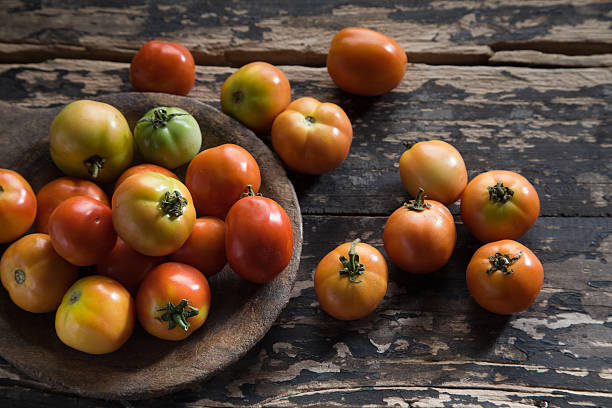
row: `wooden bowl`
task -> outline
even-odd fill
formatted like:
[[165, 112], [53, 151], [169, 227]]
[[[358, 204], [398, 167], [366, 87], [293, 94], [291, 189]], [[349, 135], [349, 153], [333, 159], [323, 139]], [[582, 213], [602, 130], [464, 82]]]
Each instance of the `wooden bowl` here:
[[[56, 390], [102, 399], [136, 399], [153, 397], [172, 392], [204, 380], [236, 361], [264, 336], [288, 302], [297, 275], [302, 244], [302, 223], [299, 205], [295, 192], [280, 162], [262, 141], [236, 121], [208, 105], [189, 98], [153, 93], [124, 93], [104, 96], [95, 99], [113, 105], [125, 115], [132, 129], [139, 118], [150, 109], [157, 106], [178, 106], [191, 113], [199, 123], [204, 137], [203, 149], [226, 143], [235, 143], [247, 149], [257, 160], [262, 174], [262, 193], [278, 202], [286, 211], [292, 222], [294, 241], [293, 255], [289, 266], [271, 282], [261, 285], [249, 283], [232, 272], [228, 266], [210, 279], [212, 298], [210, 314], [204, 326], [183, 342], [172, 342], [153, 338], [138, 325], [131, 339], [118, 351], [105, 355], [91, 355], [74, 350], [61, 343], [55, 334], [53, 313], [39, 315], [26, 312], [14, 305], [5, 290], [0, 289], [0, 355], [24, 373]], [[62, 175], [49, 156], [48, 133], [51, 122], [63, 106], [46, 109], [24, 109], [0, 102], [0, 117], [4, 132], [0, 139], [0, 167], [15, 170], [25, 177], [36, 191], [49, 181]], [[176, 171], [183, 178], [186, 165]], [[113, 186], [106, 186], [107, 193]], [[9, 245], [2, 245], [2, 252]]]

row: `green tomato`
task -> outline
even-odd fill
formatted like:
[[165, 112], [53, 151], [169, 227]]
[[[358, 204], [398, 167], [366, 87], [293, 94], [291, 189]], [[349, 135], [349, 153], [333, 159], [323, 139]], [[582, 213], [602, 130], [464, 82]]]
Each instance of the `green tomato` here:
[[134, 135], [138, 148], [145, 160], [158, 164], [170, 169], [178, 167], [188, 162], [199, 152], [202, 142], [200, 127], [194, 117], [184, 110], [177, 107], [157, 107], [146, 113], [138, 122], [134, 130]]
[[49, 138], [51, 156], [55, 164], [68, 176], [90, 179], [99, 183], [108, 183], [113, 181], [131, 164], [133, 157], [133, 138], [127, 120], [118, 110], [109, 104], [88, 100], [79, 100], [66, 105], [54, 119], [50, 127]]

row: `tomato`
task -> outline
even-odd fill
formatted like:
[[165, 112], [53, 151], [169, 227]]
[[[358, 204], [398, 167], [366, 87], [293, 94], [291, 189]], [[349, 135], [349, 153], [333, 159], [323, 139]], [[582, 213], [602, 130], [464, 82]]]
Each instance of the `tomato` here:
[[169, 262], [160, 265], [150, 272], [140, 286], [136, 299], [138, 319], [145, 330], [154, 336], [168, 340], [181, 340], [189, 336], [203, 325], [208, 315], [210, 304], [210, 289], [206, 277], [198, 270], [188, 265], [174, 262]]
[[193, 57], [189, 50], [180, 43], [153, 40], [144, 44], [131, 61], [129, 72], [130, 83], [137, 91], [170, 93], [170, 94], [186, 96], [195, 84], [195, 65]]
[[256, 161], [248, 151], [236, 144], [224, 144], [201, 152], [189, 163], [185, 178], [185, 183], [193, 197], [198, 214], [213, 216], [224, 219], [231, 206], [237, 201], [246, 190], [248, 184], [252, 185], [255, 194], [259, 191], [261, 180], [260, 170]]
[[6, 169], [0, 169], [0, 243], [6, 243], [15, 240], [26, 232], [32, 225], [36, 216], [37, 206], [37, 202], [36, 197], [30, 185], [21, 175], [14, 171]]
[[88, 100], [80, 100], [71, 103], [64, 107], [52, 122], [49, 135], [50, 153], [55, 164], [68, 176], [90, 179], [99, 183], [108, 183], [114, 181], [120, 173], [131, 164], [133, 157], [133, 138], [127, 120], [117, 109], [110, 105], [104, 103]]
[[129, 338], [133, 331], [135, 319], [135, 308], [133, 299], [127, 290], [115, 280], [101, 275], [92, 275], [80, 279], [71, 286], [65, 294], [55, 316], [55, 327], [57, 335], [62, 342], [71, 348], [91, 354], [103, 354], [110, 353], [120, 348]]
[[202, 139], [200, 128], [195, 118], [183, 109], [176, 107], [157, 107], [149, 111], [139, 120], [134, 129], [134, 137], [139, 150], [145, 160], [153, 162], [168, 168], [176, 168], [190, 161], [200, 150]]
[[36, 233], [22, 237], [11, 245], [4, 253], [0, 261], [0, 273], [2, 284], [9, 293], [11, 300], [22, 309], [34, 313], [46, 313], [56, 310], [60, 303], [65, 292], [78, 278], [77, 267], [69, 263], [59, 256], [53, 248], [49, 235]]
[[467, 285], [470, 293], [477, 303], [487, 310], [494, 313], [507, 315], [524, 311], [535, 302], [543, 283], [543, 268], [541, 263], [531, 250], [516, 241], [510, 240], [501, 240], [486, 244], [477, 250], [471, 259], [466, 272]]
[[250, 185], [249, 192], [232, 206], [226, 217], [226, 230], [225, 245], [228, 262], [233, 271], [248, 281], [256, 283], [264, 283], [270, 281], [283, 271], [290, 262], [293, 251], [293, 235], [291, 221], [282, 207], [273, 200], [259, 195], [255, 195]]
[[172, 261], [184, 263], [194, 267], [204, 274], [209, 277], [221, 271], [227, 262], [225, 251], [225, 222], [215, 217], [204, 216], [206, 217], [197, 218], [192, 232], [190, 236], [181, 248], [169, 255]]
[[373, 312], [383, 299], [386, 292], [388, 280], [388, 273], [386, 261], [380, 252], [375, 248], [358, 240], [340, 245], [326, 255], [318, 264], [314, 276], [314, 287], [317, 298], [322, 308], [333, 317], [342, 320], [353, 320], [362, 318]]
[[133, 166], [124, 171], [115, 183], [115, 189], [126, 179], [130, 176], [139, 173], [146, 172], [150, 171], [160, 173], [168, 177], [170, 177], [180, 181], [179, 177], [171, 171], [163, 167], [153, 164], [146, 163]]
[[144, 172], [129, 177], [115, 190], [112, 199], [112, 214], [113, 224], [119, 236], [131, 247], [142, 254], [152, 256], [162, 256], [170, 254], [180, 248], [188, 238], [193, 228], [196, 216], [191, 195], [182, 182], [155, 172]]
[[423, 188], [427, 193], [429, 198], [445, 205], [450, 205], [459, 199], [467, 183], [467, 172], [462, 156], [452, 145], [440, 140], [433, 140], [416, 143], [409, 147], [402, 155], [399, 162], [400, 178], [407, 191], [415, 198], [419, 188]]
[[332, 103], [321, 103], [313, 98], [305, 97], [294, 101], [281, 113], [275, 118], [271, 131], [271, 138], [274, 149], [288, 167], [292, 170], [300, 173], [313, 174], [323, 174], [336, 168], [345, 160], [352, 142], [353, 133], [351, 123], [344, 111], [338, 106]]
[[386, 222], [383, 233], [384, 246], [387, 254], [393, 263], [406, 272], [423, 274], [432, 272], [444, 266], [448, 261], [454, 249], [456, 241], [456, 230], [453, 217], [447, 208], [439, 202], [431, 200], [426, 200], [422, 189], [420, 189], [415, 198], [393, 212]]
[[97, 200], [106, 205], [110, 208], [110, 203], [106, 194], [101, 188], [94, 183], [86, 180], [68, 177], [60, 177], [48, 183], [39, 190], [36, 196], [38, 204], [38, 209], [36, 219], [36, 231], [44, 233], [48, 233], [48, 221], [50, 216], [53, 211], [60, 203], [69, 198], [76, 196], [87, 196]]
[[327, 58], [327, 69], [329, 74], [338, 87], [349, 93], [364, 96], [374, 96], [383, 94], [395, 88], [401, 81], [405, 73], [407, 62], [406, 54], [399, 44], [384, 34], [369, 29], [351, 27], [342, 30], [336, 34], [331, 43]]
[[107, 276], [116, 280], [124, 286], [131, 294], [135, 295], [141, 282], [152, 269], [166, 260], [165, 257], [153, 257], [141, 254], [133, 249], [118, 236], [115, 245], [109, 254], [99, 261], [96, 266], [97, 272], [101, 275]]
[[291, 99], [291, 90], [289, 82], [284, 73], [273, 65], [263, 62], [254, 62], [243, 66], [226, 79], [223, 85], [221, 93], [221, 104], [223, 112], [242, 122], [245, 126], [257, 133], [264, 133], [269, 130], [275, 117], [287, 107]]
[[460, 210], [462, 220], [464, 224], [477, 239], [484, 242], [489, 242], [504, 239], [517, 239], [530, 229], [538, 218], [540, 207], [539, 197], [534, 187], [529, 181], [519, 174], [511, 171], [499, 170], [495, 170], [477, 175], [466, 187], [462, 196]]

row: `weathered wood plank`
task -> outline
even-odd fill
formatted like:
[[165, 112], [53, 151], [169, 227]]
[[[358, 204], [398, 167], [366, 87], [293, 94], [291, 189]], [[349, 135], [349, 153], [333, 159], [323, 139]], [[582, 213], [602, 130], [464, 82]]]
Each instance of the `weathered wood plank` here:
[[522, 51], [501, 51], [494, 53], [487, 63], [494, 65], [505, 65], [543, 67], [607, 67], [612, 66], [612, 54], [586, 55], [574, 56], [559, 54], [544, 53], [539, 51], [528, 50]]
[[228, 5], [224, 2], [183, 1], [179, 4], [132, 0], [91, 3], [85, 7], [78, 1], [56, 0], [42, 3], [25, 0], [7, 0], [0, 12], [0, 56], [4, 62], [25, 62], [54, 57], [72, 57], [113, 60], [127, 62], [145, 41], [164, 38], [179, 41], [191, 49], [198, 64], [238, 66], [255, 59], [264, 60], [277, 64], [323, 65], [331, 39], [336, 32], [347, 26], [363, 26], [381, 31], [398, 41], [405, 49], [412, 62], [458, 64], [483, 64], [491, 55], [491, 50], [528, 49], [565, 54], [589, 54], [610, 52], [612, 48], [612, 32], [609, 25], [612, 3], [593, 0], [572, 2], [557, 0], [482, 2], [473, 0], [456, 1], [434, 0], [413, 3], [396, 0], [360, 1], [352, 4], [342, 1], [281, 2], [269, 0]]
[[[612, 95], [612, 70], [604, 68], [550, 70], [513, 67], [464, 67], [411, 64], [403, 81], [396, 90], [377, 98], [360, 98], [342, 92], [333, 83], [324, 68], [282, 66], [292, 85], [292, 97], [310, 96], [342, 105], [354, 125], [354, 139], [348, 159], [336, 170], [319, 177], [290, 174], [299, 197], [303, 212], [307, 214], [389, 214], [408, 198], [399, 179], [397, 165], [403, 150], [402, 141], [433, 139], [442, 139], [455, 145], [464, 156], [470, 177], [488, 169], [501, 168], [518, 171], [533, 182], [541, 197], [543, 216], [609, 216], [612, 212], [612, 189], [609, 158], [612, 154], [612, 123], [609, 118]], [[38, 107], [61, 105], [80, 98], [94, 98], [107, 93], [132, 90], [128, 78], [128, 65], [124, 63], [78, 60], [53, 60], [42, 63], [21, 65], [10, 64], [0, 65], [0, 98], [21, 106]], [[219, 95], [222, 84], [234, 69], [219, 67], [198, 67], [196, 85], [190, 96], [219, 108]], [[450, 209], [457, 214], [457, 204]]]

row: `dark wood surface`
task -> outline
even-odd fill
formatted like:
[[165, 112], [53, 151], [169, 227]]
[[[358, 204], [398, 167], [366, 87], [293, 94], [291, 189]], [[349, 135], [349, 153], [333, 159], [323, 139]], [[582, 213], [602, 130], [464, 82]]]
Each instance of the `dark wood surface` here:
[[[35, 109], [61, 106], [71, 101], [131, 90], [128, 78], [129, 61], [140, 45], [151, 38], [181, 41], [192, 50], [198, 63], [196, 85], [189, 96], [218, 108], [220, 87], [236, 66], [252, 60], [266, 60], [279, 65], [291, 82], [293, 98], [308, 96], [342, 105], [354, 125], [354, 139], [348, 159], [336, 170], [320, 177], [290, 174], [303, 214], [304, 241], [300, 267], [290, 301], [268, 333], [243, 358], [214, 377], [184, 391], [149, 400], [107, 401], [76, 397], [27, 376], [0, 359], [0, 398], [10, 406], [113, 407], [217, 406], [238, 405], [287, 406], [319, 405], [545, 407], [612, 406], [612, 124], [609, 117], [612, 98], [612, 3], [599, 1], [538, 0], [529, 2], [429, 1], [205, 2], [185, 1], [164, 5], [129, 0], [121, 2], [59, 2], [10, 1], [0, 11], [0, 99], [13, 105]], [[544, 265], [545, 283], [536, 303], [524, 313], [505, 318], [486, 312], [469, 297], [464, 278], [467, 263], [479, 244], [462, 225], [456, 204], [450, 206], [458, 227], [457, 247], [448, 265], [430, 276], [409, 276], [391, 265], [388, 293], [374, 314], [357, 322], [336, 322], [318, 307], [311, 276], [319, 260], [337, 244], [359, 237], [382, 250], [382, 230], [387, 216], [408, 197], [400, 182], [397, 165], [405, 141], [437, 138], [450, 142], [463, 154], [470, 178], [494, 167], [518, 171], [532, 181], [542, 201], [540, 220], [520, 241], [534, 251]], [[376, 98], [359, 98], [337, 90], [323, 66], [328, 45], [335, 31], [353, 24], [377, 29], [395, 38], [406, 50], [410, 62], [403, 82], [396, 90]]]

